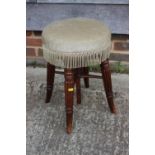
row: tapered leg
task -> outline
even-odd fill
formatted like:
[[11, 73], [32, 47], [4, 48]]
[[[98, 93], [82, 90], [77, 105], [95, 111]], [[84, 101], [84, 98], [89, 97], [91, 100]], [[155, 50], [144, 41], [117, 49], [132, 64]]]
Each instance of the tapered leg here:
[[46, 99], [45, 103], [46, 103], [50, 102], [50, 99], [52, 95], [53, 87], [54, 80], [55, 70], [55, 66], [50, 64], [51, 63], [47, 63], [47, 86]]
[[[88, 77], [84, 77], [84, 83], [86, 88], [89, 88], [89, 78]], [[88, 67], [84, 67], [82, 68], [83, 70], [83, 75], [88, 75], [89, 74], [89, 70]]]
[[65, 69], [65, 75], [64, 73], [65, 79], [64, 85], [65, 87], [65, 96], [66, 112], [66, 130], [69, 135], [72, 131], [72, 127], [73, 115], [73, 103], [74, 87], [74, 74], [72, 69]]
[[77, 100], [77, 104], [80, 104], [81, 102], [81, 91], [80, 78], [80, 68], [78, 68], [77, 70], [76, 68], [75, 74], [76, 78], [75, 76], [76, 90]]
[[116, 113], [116, 109], [114, 104], [113, 101], [113, 95], [112, 88], [111, 73], [109, 64], [109, 60], [107, 58], [107, 60], [101, 63], [101, 69], [103, 81], [105, 89], [107, 99], [109, 106], [110, 109], [112, 113]]

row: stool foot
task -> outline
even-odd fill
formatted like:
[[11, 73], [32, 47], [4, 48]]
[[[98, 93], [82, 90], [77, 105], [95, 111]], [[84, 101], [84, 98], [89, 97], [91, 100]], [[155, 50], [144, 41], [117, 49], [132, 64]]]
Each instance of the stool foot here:
[[72, 128], [73, 114], [73, 104], [74, 88], [74, 74], [72, 69], [65, 69], [65, 75], [64, 73], [65, 79], [64, 85], [65, 87], [65, 96], [66, 112], [66, 129], [68, 134], [70, 134], [72, 132]]
[[108, 103], [110, 110], [112, 113], [116, 113], [116, 109], [114, 104], [113, 101], [113, 95], [112, 88], [111, 73], [109, 64], [109, 60], [108, 59], [106, 60], [105, 61], [101, 63], [101, 69], [103, 81], [105, 90]]
[[[90, 78], [86, 77], [84, 79], [85, 88], [89, 88], [89, 79]], [[89, 69], [90, 68], [86, 67], [81, 68], [83, 69], [83, 73], [84, 75], [88, 75], [89, 73]]]
[[75, 73], [75, 77], [76, 89], [77, 103], [78, 104], [82, 103], [81, 102], [81, 91], [80, 78], [80, 68], [76, 69]]
[[72, 132], [72, 125], [70, 123], [70, 126], [67, 126], [66, 132], [69, 134], [73, 133]]
[[50, 101], [50, 99], [52, 95], [53, 87], [54, 80], [55, 70], [55, 66], [50, 64], [51, 63], [47, 63], [47, 83], [46, 98], [45, 103], [51, 102]]

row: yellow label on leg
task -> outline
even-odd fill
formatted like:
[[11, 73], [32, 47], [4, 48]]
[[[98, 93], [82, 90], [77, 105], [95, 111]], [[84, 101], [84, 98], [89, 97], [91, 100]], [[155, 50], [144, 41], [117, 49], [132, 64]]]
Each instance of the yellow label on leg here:
[[73, 92], [75, 90], [72, 88], [68, 88], [68, 92]]

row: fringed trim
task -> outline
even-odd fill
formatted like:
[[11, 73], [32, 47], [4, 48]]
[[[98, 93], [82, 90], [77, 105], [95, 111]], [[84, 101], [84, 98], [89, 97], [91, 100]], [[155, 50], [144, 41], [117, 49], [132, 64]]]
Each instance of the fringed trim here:
[[75, 68], [86, 67], [95, 65], [100, 64], [109, 57], [110, 53], [110, 51], [111, 47], [108, 48], [104, 50], [100, 51], [91, 51], [93, 52], [88, 51], [84, 52], [80, 52], [76, 53], [77, 52], [72, 53], [66, 52], [67, 53], [59, 52], [53, 52], [50, 50], [49, 50], [43, 46], [43, 55], [46, 61], [56, 66], [64, 68]]

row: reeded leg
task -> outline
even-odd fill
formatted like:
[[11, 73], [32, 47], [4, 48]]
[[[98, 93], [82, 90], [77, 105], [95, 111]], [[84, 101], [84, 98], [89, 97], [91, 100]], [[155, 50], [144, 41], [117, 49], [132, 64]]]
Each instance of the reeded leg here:
[[74, 74], [72, 69], [65, 69], [65, 75], [64, 73], [65, 79], [65, 83], [64, 81], [65, 89], [65, 96], [66, 112], [66, 129], [68, 134], [70, 134], [72, 132], [72, 128], [73, 114], [73, 104], [74, 88]]
[[109, 64], [109, 60], [107, 58], [107, 60], [101, 63], [101, 69], [103, 81], [106, 94], [107, 99], [109, 106], [110, 110], [112, 113], [116, 113], [116, 109], [114, 104], [113, 101], [113, 97], [112, 86], [111, 77], [111, 73]]
[[47, 86], [46, 99], [45, 103], [48, 103], [49, 102], [52, 95], [53, 87], [54, 80], [55, 70], [55, 66], [50, 64], [51, 63], [47, 63]]
[[[84, 83], [86, 88], [89, 88], [89, 78], [87, 77], [84, 78]], [[86, 67], [81, 68], [83, 69], [83, 75], [88, 75], [89, 73], [89, 69], [90, 68]]]
[[80, 79], [79, 75], [80, 73], [80, 68], [76, 69], [76, 74], [75, 72], [76, 78], [75, 76], [76, 90], [77, 100], [77, 104], [80, 104], [81, 102], [81, 92]]

